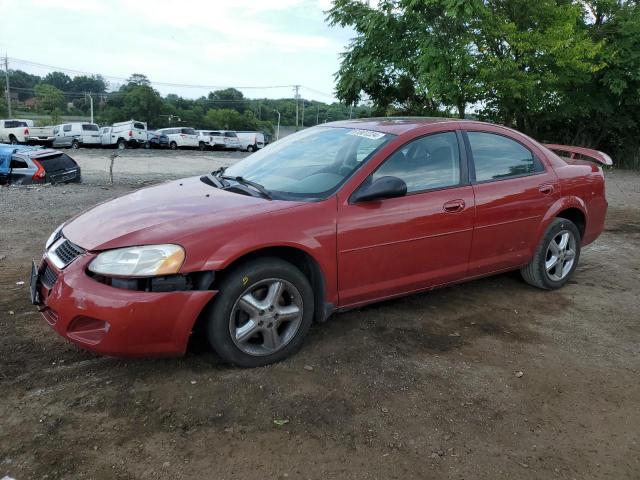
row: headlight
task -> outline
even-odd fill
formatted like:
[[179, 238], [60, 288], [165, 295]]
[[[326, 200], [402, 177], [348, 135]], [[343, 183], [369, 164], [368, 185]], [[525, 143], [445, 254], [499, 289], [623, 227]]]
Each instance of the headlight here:
[[53, 233], [50, 235], [45, 244], [45, 250], [48, 250], [55, 241], [60, 237], [62, 229], [64, 223], [63, 223], [55, 229]]
[[185, 253], [181, 246], [169, 244], [121, 248], [107, 251], [98, 255], [89, 266], [89, 270], [97, 274], [109, 276], [138, 277], [158, 276], [174, 274], [178, 272], [184, 261]]

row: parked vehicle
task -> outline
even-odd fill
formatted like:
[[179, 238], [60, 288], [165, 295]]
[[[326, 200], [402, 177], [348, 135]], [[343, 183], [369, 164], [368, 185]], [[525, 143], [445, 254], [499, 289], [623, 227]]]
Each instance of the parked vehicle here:
[[54, 136], [53, 147], [58, 148], [66, 147], [76, 149], [82, 146], [88, 147], [101, 145], [101, 138], [99, 126], [94, 123], [85, 123], [77, 122], [58, 125], [54, 127], [53, 132]]
[[199, 147], [200, 150], [204, 150], [209, 148], [213, 149], [217, 146], [223, 146], [224, 144], [223, 138], [219, 132], [207, 130], [197, 130]]
[[248, 152], [253, 152], [264, 147], [265, 145], [265, 138], [263, 132], [251, 131], [236, 131], [236, 133], [240, 143], [240, 150], [244, 150]]
[[[203, 332], [216, 352], [227, 362], [248, 368], [282, 360], [300, 346], [313, 320], [324, 321], [333, 312], [519, 268], [526, 282], [543, 289], [559, 289], [571, 278], [578, 264], [581, 247], [592, 243], [603, 230], [607, 206], [602, 169], [596, 163], [561, 158], [543, 145], [512, 129], [475, 121], [398, 118], [350, 120], [309, 128], [286, 137], [231, 166], [206, 175], [161, 184], [99, 205], [58, 227], [47, 243], [44, 258], [32, 273], [32, 298], [54, 330], [81, 347], [109, 355], [176, 355], [184, 353], [191, 332]], [[603, 153], [581, 148], [580, 156], [611, 165], [611, 159]], [[571, 153], [573, 147], [553, 146], [554, 151]]]
[[44, 144], [50, 144], [53, 140], [53, 127], [35, 127], [33, 120], [19, 119], [6, 119], [0, 121], [0, 142], [11, 144], [29, 144], [33, 143]]
[[5, 184], [22, 185], [40, 183], [57, 183], [80, 182], [81, 178], [81, 169], [74, 160], [63, 152], [47, 148], [4, 144], [0, 144], [0, 177]]
[[158, 132], [166, 135], [169, 139], [169, 146], [171, 149], [184, 148], [195, 148], [199, 147], [199, 142], [198, 135], [195, 129], [187, 127], [173, 127], [171, 128], [167, 128], [159, 129]]
[[168, 136], [159, 132], [152, 131], [148, 131], [148, 140], [147, 145], [151, 148], [169, 148], [169, 140]]
[[[219, 131], [219, 135], [214, 135], [214, 138], [219, 137], [222, 139], [222, 148], [229, 150], [238, 150], [242, 147], [237, 134], [235, 131], [229, 131], [223, 130]], [[217, 131], [212, 133], [218, 133]], [[215, 142], [218, 142], [217, 138]], [[215, 144], [218, 146], [218, 143]]]
[[101, 145], [108, 147], [115, 147], [119, 149], [124, 149], [128, 147], [132, 147], [143, 146], [148, 147], [147, 123], [133, 120], [123, 122], [115, 123], [111, 126], [101, 128]]

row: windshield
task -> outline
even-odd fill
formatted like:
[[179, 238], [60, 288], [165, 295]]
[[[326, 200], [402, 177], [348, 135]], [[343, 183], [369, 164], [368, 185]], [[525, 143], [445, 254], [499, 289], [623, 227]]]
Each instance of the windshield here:
[[276, 198], [287, 199], [318, 199], [325, 198], [332, 193], [358, 168], [395, 135], [378, 132], [345, 128], [313, 127], [291, 135], [262, 149], [226, 170], [225, 175], [233, 177], [240, 176], [246, 179], [260, 184]]

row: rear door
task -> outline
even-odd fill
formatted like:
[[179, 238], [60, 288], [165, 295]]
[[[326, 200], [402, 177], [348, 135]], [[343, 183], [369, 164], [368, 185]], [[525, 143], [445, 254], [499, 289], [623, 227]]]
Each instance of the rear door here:
[[137, 142], [142, 143], [146, 143], [148, 135], [147, 134], [147, 129], [145, 124], [141, 122], [133, 122], [133, 132], [134, 138]]
[[483, 126], [467, 128], [466, 137], [470, 161], [470, 175], [475, 196], [476, 210], [476, 222], [469, 265], [469, 276], [478, 276], [502, 270], [515, 268], [528, 262], [535, 248], [536, 234], [542, 218], [560, 196], [558, 180], [552, 168], [544, 163], [544, 156], [533, 143], [526, 138], [505, 130], [486, 131]]
[[468, 181], [464, 143], [461, 134], [453, 131], [430, 134], [410, 141], [393, 152], [362, 185], [383, 176], [393, 176], [404, 180], [407, 185], [407, 195], [403, 197], [357, 203], [353, 204], [347, 198], [338, 205], [338, 260], [340, 305], [345, 306], [354, 305], [443, 284], [463, 278], [466, 274], [475, 214], [473, 190]]
[[27, 160], [17, 155], [12, 155], [10, 162], [10, 174], [9, 179], [11, 184], [18, 185], [22, 184], [31, 183], [32, 177], [35, 172], [35, 169], [30, 167]]

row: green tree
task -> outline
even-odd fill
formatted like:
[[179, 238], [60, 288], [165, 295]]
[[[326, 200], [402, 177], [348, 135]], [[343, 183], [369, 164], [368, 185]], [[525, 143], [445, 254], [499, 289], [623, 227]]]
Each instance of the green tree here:
[[122, 106], [119, 111], [120, 113], [120, 121], [127, 119], [134, 119], [144, 121], [153, 124], [159, 121], [163, 106], [163, 102], [159, 93], [148, 85], [140, 84], [127, 87], [122, 95]]
[[48, 114], [58, 113], [65, 108], [65, 98], [62, 92], [52, 85], [42, 83], [35, 86], [35, 91], [38, 102], [39, 109]]
[[230, 109], [235, 110], [241, 113], [243, 113], [245, 109], [244, 95], [239, 90], [232, 88], [229, 88], [215, 91], [209, 93], [208, 98], [213, 104], [213, 108]]
[[71, 80], [70, 90], [73, 92], [82, 93], [86, 92], [95, 93], [105, 93], [107, 88], [107, 83], [101, 75], [91, 76], [82, 75], [80, 76], [76, 76]]
[[53, 86], [58, 89], [64, 92], [69, 91], [72, 81], [70, 77], [66, 73], [54, 71], [49, 73], [42, 79], [42, 83], [48, 84]]

